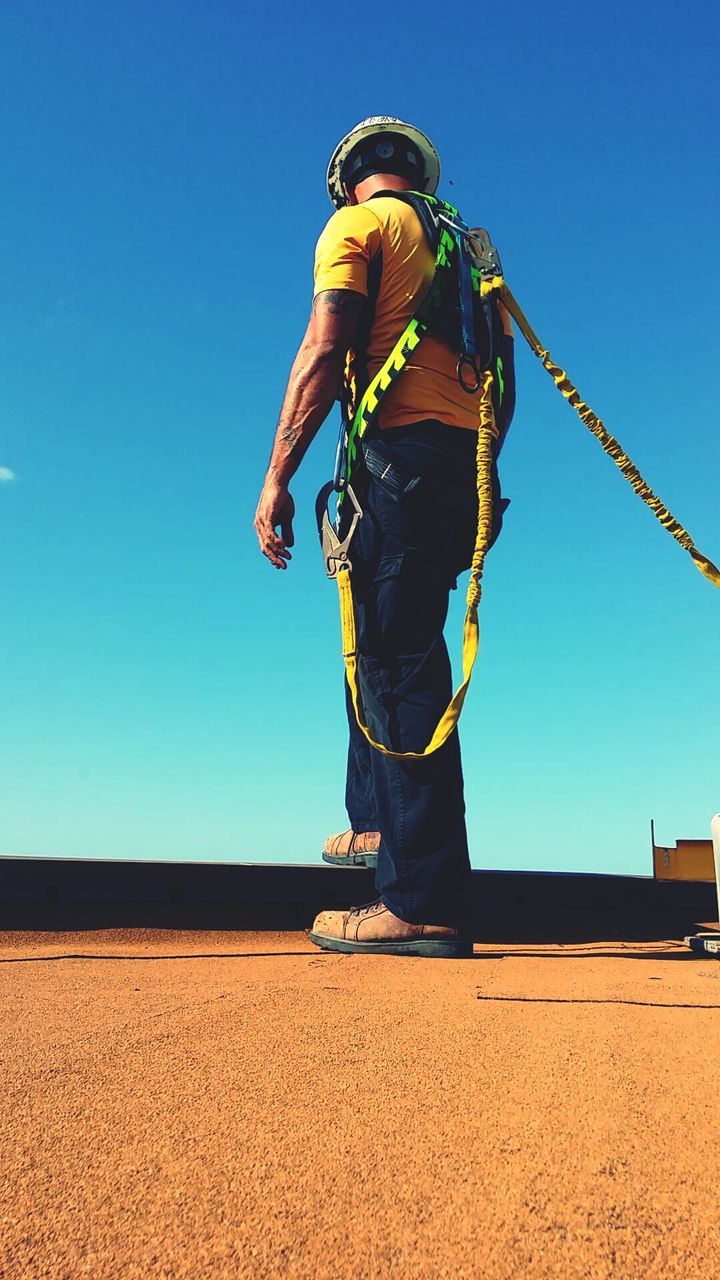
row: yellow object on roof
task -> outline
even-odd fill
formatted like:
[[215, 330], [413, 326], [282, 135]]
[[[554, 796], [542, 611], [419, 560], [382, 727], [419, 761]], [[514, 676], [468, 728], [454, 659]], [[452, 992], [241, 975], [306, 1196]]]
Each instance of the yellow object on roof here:
[[675, 847], [664, 847], [653, 844], [654, 877], [659, 880], [708, 881], [715, 881], [715, 871], [712, 839], [686, 839], [676, 841]]

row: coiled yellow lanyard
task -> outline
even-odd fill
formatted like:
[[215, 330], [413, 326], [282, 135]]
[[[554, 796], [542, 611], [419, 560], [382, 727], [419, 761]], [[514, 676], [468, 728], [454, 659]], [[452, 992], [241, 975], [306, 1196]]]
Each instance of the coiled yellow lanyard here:
[[499, 296], [517, 323], [526, 340], [563, 395], [575, 410], [581, 420], [598, 439], [603, 449], [614, 461], [640, 498], [648, 505], [660, 522], [684, 549], [688, 551], [701, 573], [716, 586], [720, 588], [720, 571], [708, 558], [697, 549], [691, 536], [651, 489], [616, 439], [606, 429], [603, 422], [581, 398], [565, 371], [554, 363], [548, 350], [543, 347], [513, 295], [503, 280], [498, 290]]
[[[496, 432], [491, 396], [492, 374], [488, 371], [483, 375], [476, 456], [477, 466], [478, 523], [466, 601], [467, 606], [463, 630], [462, 657], [463, 678], [441, 718], [427, 746], [420, 752], [395, 752], [374, 739], [365, 721], [358, 688], [355, 619], [350, 568], [337, 572], [340, 605], [343, 660], [358, 725], [371, 745], [383, 754], [396, 760], [419, 760], [437, 751], [447, 740], [457, 725], [479, 648], [478, 608], [482, 592], [482, 576], [492, 528], [492, 442]], [[582, 421], [595, 436], [637, 493], [667, 530], [690, 555], [701, 573], [716, 586], [720, 588], [720, 571], [695, 545], [691, 536], [654, 493], [620, 445], [589, 406], [584, 402], [564, 371], [556, 365], [535, 334], [516, 300], [501, 275], [482, 285], [483, 293], [496, 292], [511, 314], [529, 345]], [[375, 401], [405, 366], [408, 358], [398, 359], [405, 333], [366, 393]], [[412, 339], [423, 337], [413, 332]], [[387, 377], [390, 368], [395, 376]]]
[[478, 608], [482, 591], [482, 575], [492, 530], [492, 444], [495, 434], [494, 415], [491, 398], [492, 374], [488, 371], [483, 376], [476, 457], [477, 463], [478, 523], [466, 601], [467, 606], [463, 630], [462, 657], [463, 679], [439, 721], [428, 745], [420, 752], [395, 752], [373, 738], [365, 721], [358, 688], [355, 620], [350, 569], [342, 569], [337, 574], [340, 604], [342, 643], [346, 675], [358, 724], [366, 738], [374, 748], [393, 759], [416, 760], [429, 756], [443, 745], [456, 727], [466, 695], [479, 646]]

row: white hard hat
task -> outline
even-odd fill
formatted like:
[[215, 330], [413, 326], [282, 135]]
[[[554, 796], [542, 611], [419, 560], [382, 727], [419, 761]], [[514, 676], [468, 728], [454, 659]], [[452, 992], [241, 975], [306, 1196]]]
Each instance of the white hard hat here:
[[327, 174], [327, 189], [331, 200], [338, 209], [347, 203], [342, 181], [343, 168], [351, 152], [361, 142], [370, 137], [384, 133], [398, 134], [409, 141], [419, 154], [423, 165], [423, 176], [417, 188], [433, 195], [438, 187], [440, 172], [440, 162], [438, 154], [430, 139], [421, 130], [397, 118], [386, 116], [368, 117], [354, 127], [337, 146], [330, 161]]

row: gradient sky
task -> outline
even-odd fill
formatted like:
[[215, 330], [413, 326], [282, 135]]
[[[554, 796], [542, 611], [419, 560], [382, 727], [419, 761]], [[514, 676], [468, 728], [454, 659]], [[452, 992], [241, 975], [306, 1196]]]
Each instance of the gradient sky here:
[[[417, 3], [402, 11], [382, 5], [243, 6], [217, 0], [132, 0], [119, 4], [5, 0], [0, 17], [4, 150], [0, 502], [3, 554], [0, 635], [0, 853], [95, 857], [312, 861], [328, 831], [343, 828], [344, 723], [336, 587], [324, 579], [311, 511], [315, 491], [331, 472], [337, 420], [328, 420], [296, 481], [297, 549], [290, 571], [278, 574], [259, 556], [251, 523], [287, 373], [309, 309], [313, 244], [331, 210], [324, 191], [324, 168], [337, 139], [366, 114], [397, 113], [429, 131], [443, 157], [443, 192], [471, 222], [491, 227], [509, 282], [541, 337], [707, 555], [720, 559], [718, 391], [718, 8], [712, 3], [498, 5], [460, 8]], [[649, 872], [651, 815], [661, 842], [705, 835], [720, 804], [718, 614], [720, 596], [641, 504], [525, 347], [518, 344], [519, 407], [502, 460], [503, 487], [513, 503], [487, 567], [479, 661], [462, 723], [472, 858], [477, 867]], [[457, 592], [447, 638], [458, 657], [463, 596]]]

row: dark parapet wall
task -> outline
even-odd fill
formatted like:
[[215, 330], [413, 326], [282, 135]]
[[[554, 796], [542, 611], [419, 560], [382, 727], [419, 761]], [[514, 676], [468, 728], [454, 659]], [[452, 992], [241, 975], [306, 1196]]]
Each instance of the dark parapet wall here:
[[[326, 867], [240, 863], [147, 862], [0, 857], [0, 930], [12, 932], [85, 930], [129, 928], [284, 930], [306, 928], [320, 909], [348, 907], [374, 899], [373, 877], [369, 871]], [[718, 920], [714, 884], [659, 881], [649, 877], [478, 870], [473, 873], [475, 940], [493, 942], [640, 940], [679, 939]]]

